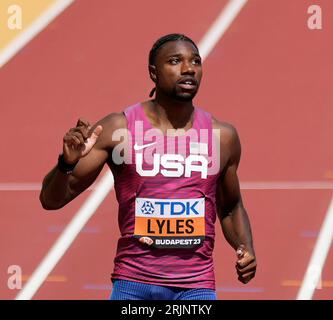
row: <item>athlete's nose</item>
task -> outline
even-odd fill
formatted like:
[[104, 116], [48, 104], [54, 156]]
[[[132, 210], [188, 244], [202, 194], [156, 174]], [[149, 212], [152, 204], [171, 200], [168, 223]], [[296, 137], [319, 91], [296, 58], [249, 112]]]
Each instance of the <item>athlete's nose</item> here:
[[182, 63], [181, 74], [187, 74], [194, 75], [195, 73], [194, 67], [192, 63], [190, 61], [186, 61], [186, 60]]

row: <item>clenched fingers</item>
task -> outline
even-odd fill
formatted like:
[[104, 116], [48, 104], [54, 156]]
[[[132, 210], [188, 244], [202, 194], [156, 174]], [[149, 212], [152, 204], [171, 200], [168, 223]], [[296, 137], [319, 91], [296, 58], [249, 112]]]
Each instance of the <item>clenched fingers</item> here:
[[84, 145], [85, 141], [84, 137], [81, 132], [77, 132], [73, 129], [72, 129], [64, 136], [63, 141], [65, 144], [70, 145], [75, 147], [79, 147]]
[[238, 269], [236, 265], [236, 269], [238, 276], [241, 276], [246, 277], [250, 274], [255, 273], [256, 269], [256, 264], [254, 263], [252, 264], [246, 268], [242, 269]]
[[83, 118], [79, 118], [77, 122], [76, 127], [90, 127], [90, 125], [89, 121], [88, 121]]
[[237, 272], [238, 276], [238, 280], [245, 284], [246, 283], [248, 282], [255, 276], [256, 270], [257, 265], [256, 260], [254, 255], [247, 251], [245, 251], [243, 255], [238, 260], [235, 267], [236, 267]]
[[238, 277], [238, 280], [244, 284], [248, 283], [255, 275], [255, 273], [252, 273], [246, 276], [245, 275], [241, 276]]
[[82, 142], [79, 137], [78, 137], [73, 134], [66, 134], [64, 138], [63, 139], [64, 144], [65, 144], [72, 147], [77, 148], [78, 148], [84, 145]]
[[237, 266], [241, 269], [247, 266], [255, 261], [255, 256], [249, 252], [247, 251], [245, 251], [241, 258], [239, 258], [237, 262]]
[[73, 128], [71, 128], [66, 134], [64, 138], [64, 142], [70, 144], [77, 146], [82, 145], [86, 142], [89, 136], [89, 127], [81, 126]]
[[79, 119], [77, 123], [77, 124], [76, 128], [73, 128], [75, 131], [81, 133], [85, 140], [88, 139], [89, 135], [89, 132], [91, 128], [91, 126], [88, 121], [82, 120], [84, 119]]

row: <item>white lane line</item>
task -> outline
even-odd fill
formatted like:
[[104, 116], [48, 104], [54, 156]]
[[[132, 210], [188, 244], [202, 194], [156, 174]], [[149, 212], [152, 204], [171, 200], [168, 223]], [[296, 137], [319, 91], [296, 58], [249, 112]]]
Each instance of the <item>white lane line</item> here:
[[75, 1], [73, 0], [58, 0], [52, 5], [35, 21], [29, 26], [19, 35], [7, 46], [0, 52], [0, 68], [3, 66], [19, 51], [29, 42], [40, 32], [53, 20], [71, 4]]
[[14, 182], [10, 183], [0, 183], [0, 191], [37, 191], [41, 190], [41, 183], [32, 183], [26, 182], [28, 183], [21, 182], [23, 183], [17, 182]]
[[313, 190], [317, 189], [322, 190], [333, 190], [333, 181], [260, 181], [254, 181], [252, 182], [241, 182], [240, 185], [241, 189], [246, 190]]
[[315, 290], [320, 283], [321, 279], [321, 274], [329, 251], [333, 240], [333, 197], [332, 199], [327, 212], [325, 218], [323, 222], [310, 260], [300, 289], [297, 296], [297, 300], [311, 300], [313, 296]]
[[[240, 186], [242, 190], [318, 190], [333, 190], [333, 181], [271, 181], [250, 181], [246, 182], [241, 182]], [[0, 183], [0, 191], [41, 191], [41, 183], [18, 183]], [[96, 189], [96, 184], [94, 184], [87, 189], [91, 191]]]
[[30, 300], [65, 253], [77, 236], [81, 230], [86, 224], [113, 187], [113, 177], [111, 171], [108, 171], [101, 179], [96, 187], [95, 192], [91, 193], [83, 205], [70, 222], [52, 247], [33, 273], [24, 287], [15, 298], [17, 300]]
[[[0, 183], [0, 191], [40, 191], [41, 189], [42, 184], [40, 183], [26, 182], [28, 183], [22, 182], [14, 182], [10, 183]], [[87, 189], [89, 190], [93, 190], [95, 189], [95, 185], [93, 184], [92, 186]]]
[[[74, 218], [64, 232], [60, 236], [56, 243], [37, 268], [29, 280], [16, 298], [18, 300], [22, 299], [27, 300], [31, 299], [66, 251], [84, 225], [94, 213], [112, 187], [113, 185], [113, 178], [111, 172], [107, 172], [102, 178], [102, 182], [107, 186], [100, 187], [101, 182], [96, 186], [96, 190], [89, 196], [90, 202], [86, 201]], [[234, 6], [234, 5], [247, 2], [243, 0], [230, 0], [226, 7], [214, 22], [212, 27], [208, 30], [207, 34], [199, 44], [199, 49], [204, 58], [206, 58], [218, 41], [224, 32], [226, 27], [230, 25], [232, 21], [236, 16]], [[85, 215], [84, 222], [80, 217], [81, 213]], [[73, 232], [71, 232], [71, 229], [75, 229], [75, 237]], [[78, 222], [80, 222], [80, 226], [76, 226]], [[223, 21], [227, 19], [227, 23]], [[63, 243], [67, 245], [59, 245]], [[70, 235], [70, 239], [65, 239], [69, 237]], [[237, 13], [241, 10], [239, 9]]]
[[199, 51], [202, 59], [205, 59], [213, 49], [218, 42], [229, 27], [235, 19], [241, 10], [247, 2], [247, 0], [234, 0], [228, 2], [228, 3], [214, 22], [201, 41], [199, 45]]

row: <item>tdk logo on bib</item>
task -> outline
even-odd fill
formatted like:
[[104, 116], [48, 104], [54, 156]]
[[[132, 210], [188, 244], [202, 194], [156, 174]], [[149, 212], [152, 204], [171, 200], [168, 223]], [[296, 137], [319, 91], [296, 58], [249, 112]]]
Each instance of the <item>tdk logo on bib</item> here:
[[156, 204], [154, 205], [159, 205], [160, 207], [160, 215], [164, 216], [165, 212], [169, 212], [171, 216], [174, 215], [181, 215], [183, 214], [188, 215], [193, 214], [197, 216], [200, 214], [195, 208], [199, 203], [199, 201], [195, 201], [193, 204], [189, 201], [180, 202], [180, 201], [171, 202], [167, 201], [159, 201], [154, 203]]
[[147, 200], [143, 198], [136, 198], [136, 216], [145, 216], [150, 215], [156, 217], [164, 217], [179, 216], [183, 215], [189, 217], [200, 217], [204, 216], [204, 199], [172, 199], [166, 200], [156, 199], [155, 198], [153, 202], [152, 199]]
[[194, 248], [201, 245], [205, 235], [205, 198], [187, 199], [164, 199], [136, 198], [135, 213], [135, 224], [134, 237], [138, 238], [143, 243], [159, 248]]

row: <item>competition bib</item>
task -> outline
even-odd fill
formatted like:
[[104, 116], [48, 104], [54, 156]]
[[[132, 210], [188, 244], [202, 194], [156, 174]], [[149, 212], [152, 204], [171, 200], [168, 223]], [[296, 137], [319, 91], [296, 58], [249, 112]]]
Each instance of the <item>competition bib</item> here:
[[194, 248], [202, 245], [205, 237], [205, 198], [187, 199], [164, 199], [136, 198], [135, 207], [135, 224], [134, 237], [139, 239], [139, 241], [157, 248]]

